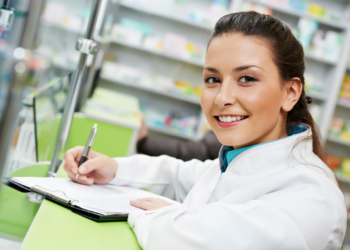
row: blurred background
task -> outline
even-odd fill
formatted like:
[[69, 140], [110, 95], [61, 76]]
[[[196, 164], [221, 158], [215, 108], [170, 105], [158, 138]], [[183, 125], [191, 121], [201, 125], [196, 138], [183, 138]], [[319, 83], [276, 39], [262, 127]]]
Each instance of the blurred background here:
[[[99, 49], [96, 54], [87, 56], [85, 77], [75, 111], [115, 114], [109, 102], [116, 97], [113, 93], [135, 97], [138, 101], [149, 136], [157, 138], [169, 138], [184, 141], [200, 141], [210, 129], [201, 110], [199, 100], [202, 82], [202, 68], [204, 64], [207, 43], [215, 23], [223, 15], [234, 12], [252, 10], [278, 17], [289, 25], [304, 48], [306, 68], [306, 93], [313, 98], [310, 110], [317, 124], [327, 151], [327, 164], [336, 174], [349, 206], [350, 204], [350, 169], [350, 2], [346, 0], [322, 0], [318, 1], [294, 0], [104, 0], [105, 9], [97, 23], [99, 28], [92, 39], [98, 43]], [[39, 160], [35, 152], [34, 138], [30, 134], [33, 130], [32, 104], [23, 102], [34, 91], [65, 77], [79, 66], [80, 52], [76, 50], [77, 40], [85, 35], [91, 17], [93, 0], [35, 0], [0, 0], [1, 11], [0, 20], [0, 119], [1, 129], [9, 135], [10, 147], [6, 149], [7, 160], [3, 162], [3, 176], [7, 176], [14, 172]], [[27, 229], [25, 227], [19, 234], [0, 227], [0, 249], [18, 249]], [[9, 127], [3, 119], [8, 111], [9, 93], [16, 93], [10, 99], [20, 106], [13, 112], [15, 126]], [[350, 233], [344, 244], [344, 249], [350, 249]], [[98, 98], [92, 98], [97, 89], [103, 94]], [[20, 140], [20, 145], [27, 145], [26, 149], [16, 147]], [[40, 161], [49, 161], [50, 157], [45, 157]], [[65, 93], [63, 83], [61, 92]], [[2, 211], [0, 207], [0, 221]]]

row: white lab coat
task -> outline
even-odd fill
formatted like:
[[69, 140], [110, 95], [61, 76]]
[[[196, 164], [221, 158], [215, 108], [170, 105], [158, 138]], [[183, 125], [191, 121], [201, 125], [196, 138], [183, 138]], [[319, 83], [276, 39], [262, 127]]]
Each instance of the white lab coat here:
[[311, 135], [311, 129], [300, 134], [252, 148], [242, 153], [232, 160], [225, 172], [221, 173], [219, 160], [201, 162], [197, 160], [185, 162], [168, 156], [152, 157], [140, 155], [124, 158], [116, 158], [119, 165], [116, 177], [111, 183], [149, 189], [154, 192], [182, 202], [180, 205], [172, 205], [153, 211], [136, 211], [130, 213], [128, 220], [136, 235], [140, 245], [144, 250], [165, 249], [181, 250], [186, 249], [210, 249], [214, 250], [235, 249], [261, 249], [276, 250], [289, 249], [293, 250], [306, 249], [314, 250], [329, 249], [340, 249], [344, 238], [347, 222], [347, 214], [343, 194], [339, 189], [333, 173], [312, 151], [312, 141], [306, 138]]

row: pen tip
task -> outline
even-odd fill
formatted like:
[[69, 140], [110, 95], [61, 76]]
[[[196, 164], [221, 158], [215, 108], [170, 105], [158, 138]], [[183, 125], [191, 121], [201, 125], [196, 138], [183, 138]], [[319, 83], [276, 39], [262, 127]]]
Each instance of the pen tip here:
[[93, 128], [97, 128], [97, 124], [95, 123], [93, 127]]

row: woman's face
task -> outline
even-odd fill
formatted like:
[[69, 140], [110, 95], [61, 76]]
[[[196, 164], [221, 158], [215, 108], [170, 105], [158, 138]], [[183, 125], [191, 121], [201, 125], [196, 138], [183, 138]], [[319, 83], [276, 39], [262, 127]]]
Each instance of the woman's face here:
[[208, 49], [203, 74], [204, 80], [201, 98], [201, 105], [207, 119], [211, 127], [222, 144], [233, 146], [236, 148], [258, 144], [279, 139], [287, 136], [286, 129], [286, 122], [287, 112], [285, 103], [288, 98], [289, 92], [287, 88], [288, 84], [282, 84], [277, 67], [272, 58], [272, 53], [266, 41], [260, 38], [251, 36], [250, 37], [234, 33], [232, 34], [227, 34], [214, 38], [211, 42]]

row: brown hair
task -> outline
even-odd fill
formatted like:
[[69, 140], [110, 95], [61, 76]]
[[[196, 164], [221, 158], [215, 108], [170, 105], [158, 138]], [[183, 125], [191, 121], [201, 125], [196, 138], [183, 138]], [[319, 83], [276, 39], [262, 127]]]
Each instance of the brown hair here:
[[[224, 34], [235, 33], [239, 33], [248, 36], [257, 36], [267, 40], [271, 47], [274, 57], [273, 59], [278, 68], [281, 79], [285, 81], [291, 80], [294, 77], [298, 77], [301, 81], [303, 85], [305, 84], [304, 75], [305, 68], [303, 47], [294, 36], [288, 26], [278, 19], [269, 15], [262, 14], [252, 11], [247, 12], [239, 12], [226, 15], [219, 19], [215, 26], [215, 27], [207, 47], [213, 39]], [[316, 125], [307, 107], [307, 100], [303, 86], [303, 89], [301, 95], [298, 101], [291, 111], [288, 112], [287, 119], [287, 131], [301, 123], [305, 123], [311, 126], [313, 146], [313, 152], [323, 160], [324, 160], [324, 151], [320, 142], [320, 136]]]

